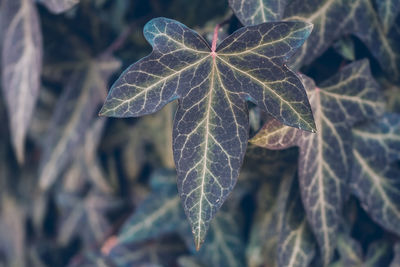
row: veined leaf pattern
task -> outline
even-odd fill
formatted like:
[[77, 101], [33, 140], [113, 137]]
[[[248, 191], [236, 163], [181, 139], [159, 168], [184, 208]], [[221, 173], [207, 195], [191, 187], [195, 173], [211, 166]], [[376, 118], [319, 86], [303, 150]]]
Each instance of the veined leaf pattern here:
[[278, 21], [282, 19], [284, 9], [286, 5], [287, 0], [281, 0], [277, 1], [271, 0], [229, 0], [229, 4], [236, 14], [243, 25], [254, 25], [266, 22]]
[[[284, 11], [282, 19], [290, 21], [303, 21], [313, 23], [314, 29], [310, 36], [305, 43], [291, 59], [291, 65], [297, 68], [310, 63], [319, 56], [339, 37], [348, 32], [348, 23], [354, 19], [360, 0], [293, 0], [288, 2], [287, 6], [283, 5]], [[243, 8], [240, 4], [231, 4], [232, 9], [244, 25], [254, 25], [253, 20], [243, 18]], [[241, 1], [237, 0], [231, 2], [245, 2], [246, 10], [258, 10], [259, 5], [259, 1]], [[269, 17], [265, 17], [265, 19], [256, 21], [256, 23], [267, 22], [274, 18]]]
[[374, 242], [369, 245], [366, 254], [364, 255], [361, 245], [358, 241], [352, 238], [347, 234], [340, 233], [338, 239], [338, 251], [341, 258], [331, 266], [334, 267], [344, 266], [349, 267], [375, 267], [388, 266], [390, 263], [392, 257], [392, 253], [390, 244], [383, 240], [379, 240]]
[[379, 16], [372, 3], [371, 0], [361, 0], [359, 5], [357, 6], [356, 15], [357, 13], [356, 19], [352, 20], [348, 25], [349, 33], [352, 33], [362, 40], [369, 49], [371, 53], [377, 60], [382, 68], [388, 75], [391, 80], [398, 81], [400, 76], [400, 46], [398, 45], [400, 42], [400, 22], [399, 24], [400, 17], [397, 18], [397, 23], [394, 23], [386, 32], [384, 26], [379, 19]]
[[274, 120], [266, 123], [257, 135], [250, 141], [254, 144], [271, 149], [280, 149], [296, 145], [300, 147], [299, 168], [299, 175], [302, 198], [309, 222], [319, 244], [322, 254], [324, 265], [328, 264], [332, 257], [335, 247], [336, 230], [338, 229], [342, 205], [347, 193], [346, 186], [351, 174], [351, 141], [352, 137], [351, 126], [355, 123], [381, 114], [383, 107], [377, 84], [371, 75], [368, 60], [361, 60], [344, 67], [338, 74], [316, 87], [309, 78], [304, 77], [306, 88], [314, 114], [317, 130], [317, 134], [312, 134], [287, 127]]
[[316, 244], [311, 230], [308, 224], [305, 212], [302, 205], [297, 176], [292, 179], [292, 184], [284, 213], [283, 225], [280, 234], [278, 245], [278, 266], [294, 267], [294, 266], [298, 267], [302, 266], [307, 267], [313, 259], [315, 254]]
[[375, 0], [375, 3], [377, 7], [378, 13], [381, 23], [383, 26], [383, 31], [387, 33], [395, 21], [396, 17], [400, 11], [400, 1], [398, 0]]
[[40, 76], [42, 65], [42, 41], [41, 32], [38, 15], [36, 8], [32, 0], [5, 0], [2, 4], [2, 14], [0, 23], [2, 32], [2, 38], [3, 42], [2, 47], [2, 87], [6, 102], [10, 124], [12, 142], [17, 158], [21, 164], [24, 160], [24, 153], [25, 137], [32, 118], [33, 112], [40, 87]]
[[250, 100], [279, 120], [286, 124], [310, 131], [315, 129], [311, 110], [302, 84], [298, 77], [283, 64], [304, 41], [311, 31], [311, 24], [300, 22], [283, 22], [267, 23], [240, 29], [225, 39], [216, 48], [216, 37], [211, 48], [202, 37], [182, 24], [166, 18], [156, 18], [147, 23], [144, 29], [145, 38], [153, 47], [153, 52], [127, 69], [113, 86], [100, 114], [115, 117], [134, 117], [152, 113], [157, 111], [170, 101], [179, 98], [179, 105], [174, 119], [173, 142], [174, 158], [178, 174], [178, 190], [193, 231], [196, 247], [199, 248], [204, 239], [211, 220], [223, 203], [236, 182], [247, 145], [249, 124], [246, 101]]
[[[173, 171], [164, 170], [154, 173], [151, 182], [153, 191], [142, 203], [137, 210], [125, 224], [118, 236], [118, 240], [120, 244], [126, 243], [126, 244], [138, 242], [171, 233], [179, 233], [193, 251], [195, 250], [191, 236], [190, 226], [187, 220], [185, 220], [185, 213], [180, 203], [175, 182], [175, 175]], [[244, 265], [244, 244], [241, 231], [236, 202], [226, 204], [211, 223], [209, 233], [210, 237], [206, 247], [201, 248], [195, 255], [199, 260], [207, 266], [237, 266], [239, 267]], [[234, 204], [235, 206], [227, 205], [228, 204]]]
[[80, 0], [40, 0], [50, 11], [56, 14], [58, 14], [64, 12], [68, 10], [78, 3], [79, 3]]
[[363, 207], [373, 219], [389, 231], [400, 234], [399, 226], [400, 224], [400, 168], [393, 162], [400, 159], [400, 116], [396, 114], [390, 114], [388, 113], [375, 122], [353, 129], [353, 135], [354, 143], [353, 148], [354, 162], [350, 185], [353, 192], [359, 199]]
[[57, 108], [53, 116], [49, 130], [45, 139], [43, 153], [40, 164], [39, 178], [39, 182], [42, 189], [47, 190], [55, 181], [58, 176], [71, 161], [74, 157], [74, 153], [84, 141], [86, 131], [90, 126], [94, 118], [96, 111], [106, 95], [107, 81], [112, 74], [120, 67], [120, 62], [113, 58], [106, 57], [90, 60], [85, 65], [86, 69], [80, 69], [73, 73], [67, 85], [56, 106]]

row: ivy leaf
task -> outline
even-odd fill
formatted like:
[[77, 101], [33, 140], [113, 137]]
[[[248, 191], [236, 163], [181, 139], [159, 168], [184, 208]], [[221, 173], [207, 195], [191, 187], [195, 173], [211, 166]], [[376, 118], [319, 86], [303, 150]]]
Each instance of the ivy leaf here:
[[322, 254], [324, 264], [327, 265], [331, 260], [335, 247], [336, 230], [338, 229], [342, 205], [346, 195], [346, 185], [351, 174], [351, 126], [355, 123], [381, 114], [383, 107], [377, 84], [372, 77], [367, 59], [353, 63], [345, 67], [337, 74], [323, 83], [320, 87], [316, 87], [312, 80], [306, 77], [304, 81], [314, 114], [318, 132], [314, 135], [309, 133], [285, 126], [275, 120], [268, 121], [250, 142], [263, 147], [273, 149], [281, 149], [296, 145], [300, 147], [299, 168], [299, 175], [302, 198], [309, 222], [319, 244]]
[[84, 64], [85, 68], [76, 70], [71, 76], [67, 85], [57, 104], [45, 141], [39, 169], [39, 180], [40, 186], [43, 190], [47, 190], [55, 181], [58, 176], [67, 166], [73, 159], [75, 153], [83, 142], [85, 138], [85, 134], [89, 128], [95, 116], [96, 110], [103, 100], [106, 93], [107, 82], [109, 78], [120, 66], [120, 62], [115, 59], [108, 57], [89, 60]]
[[298, 189], [298, 180], [296, 175], [293, 180], [286, 206], [284, 213], [283, 224], [280, 234], [278, 246], [278, 266], [298, 267], [302, 266], [307, 267], [313, 259], [315, 254], [315, 241], [311, 230], [307, 221], [305, 212], [301, 202], [300, 193]]
[[[398, 19], [397, 23], [395, 23], [385, 32], [384, 26], [381, 22], [378, 14], [370, 0], [362, 0], [357, 8], [357, 19], [354, 19], [349, 26], [349, 31], [355, 35], [364, 42], [371, 52], [371, 53], [377, 60], [382, 69], [386, 72], [391, 80], [398, 81], [400, 76], [400, 46], [398, 45], [400, 41], [400, 28], [399, 24], [400, 16]], [[396, 9], [392, 9], [393, 13]]]
[[79, 3], [80, 0], [40, 0], [50, 11], [56, 14], [62, 13], [70, 9], [78, 3]]
[[107, 213], [117, 208], [121, 207], [121, 201], [108, 194], [104, 194], [91, 191], [86, 196], [82, 197], [76, 194], [63, 192], [57, 195], [57, 203], [61, 212], [62, 220], [60, 220], [59, 231], [57, 238], [61, 245], [67, 245], [74, 236], [79, 236], [83, 237], [84, 244], [88, 246], [92, 244], [102, 242], [108, 233], [110, 233], [112, 229], [107, 217]]
[[272, 0], [228, 0], [231, 7], [235, 12], [236, 15], [242, 23], [244, 25], [254, 25], [266, 22], [278, 21], [281, 20], [283, 13], [287, 0], [274, 1]]
[[379, 240], [374, 242], [369, 245], [367, 251], [366, 255], [363, 255], [361, 244], [356, 240], [352, 238], [347, 234], [340, 233], [338, 239], [338, 249], [340, 257], [339, 261], [335, 262], [332, 267], [336, 266], [361, 267], [372, 267], [389, 266], [392, 256], [391, 247], [387, 241], [383, 240]]
[[259, 189], [257, 193], [257, 205], [253, 223], [251, 227], [251, 232], [246, 254], [247, 254], [247, 261], [249, 266], [277, 266], [277, 252], [279, 240], [279, 234], [282, 228], [285, 213], [284, 212], [289, 195], [291, 184], [295, 169], [291, 166], [279, 173], [279, 177], [267, 177], [270, 178], [276, 178], [274, 179], [269, 179], [258, 187]]
[[338, 251], [340, 256], [340, 260], [337, 263], [338, 266], [340, 266], [357, 267], [362, 266], [363, 260], [363, 253], [362, 248], [359, 242], [350, 237], [349, 235], [341, 233], [338, 237], [337, 244]]
[[400, 267], [400, 244], [398, 241], [394, 246], [394, 257], [390, 265], [390, 267]]
[[378, 13], [381, 23], [383, 26], [383, 31], [387, 33], [395, 21], [397, 15], [400, 11], [400, 1], [398, 0], [375, 0], [376, 5], [377, 7]]
[[352, 191], [359, 199], [363, 207], [372, 218], [374, 220], [386, 229], [395, 233], [400, 234], [399, 226], [400, 224], [400, 204], [398, 200], [400, 197], [400, 168], [392, 163], [396, 160], [400, 160], [400, 115], [387, 113], [383, 117], [376, 121], [357, 128], [353, 129], [353, 134], [354, 144], [353, 148], [354, 162], [350, 184]]
[[158, 240], [151, 240], [139, 243], [129, 244], [118, 244], [112, 248], [108, 256], [111, 262], [115, 264], [115, 266], [138, 266], [143, 267], [176, 266], [176, 262], [179, 256], [184, 255], [187, 251], [184, 243], [176, 236], [166, 236]]
[[33, 112], [40, 88], [40, 76], [42, 65], [42, 38], [38, 15], [36, 8], [32, 0], [6, 0], [2, 2], [2, 11], [0, 25], [3, 27], [2, 32], [2, 87], [6, 102], [10, 124], [12, 143], [19, 163], [24, 162], [24, 147], [26, 134], [32, 118]]
[[312, 24], [300, 22], [285, 22], [267, 23], [240, 29], [228, 37], [216, 48], [218, 30], [216, 30], [211, 50], [202, 37], [182, 24], [166, 18], [156, 18], [147, 23], [144, 29], [145, 38], [153, 47], [153, 52], [127, 69], [113, 86], [101, 111], [101, 115], [116, 117], [135, 117], [156, 112], [169, 102], [179, 97], [179, 106], [174, 120], [173, 141], [174, 157], [178, 174], [178, 189], [187, 216], [191, 224], [197, 250], [203, 242], [210, 222], [229, 194], [236, 182], [247, 144], [249, 127], [246, 100], [251, 100], [264, 110], [287, 125], [294, 126], [310, 131], [314, 131], [314, 124], [311, 110], [301, 82], [296, 75], [283, 64], [304, 41], [311, 31]]
[[369, 245], [365, 258], [363, 266], [368, 267], [375, 267], [388, 266], [390, 263], [393, 255], [392, 248], [390, 244], [387, 240], [378, 240]]
[[[179, 233], [194, 251], [191, 240], [191, 233], [189, 224], [185, 218], [185, 214], [180, 203], [175, 183], [175, 176], [174, 172], [163, 170], [153, 174], [151, 181], [153, 192], [148, 196], [124, 225], [118, 237], [118, 242], [122, 244], [134, 243], [172, 233]], [[230, 266], [244, 266], [244, 243], [238, 218], [237, 205], [234, 200], [228, 207], [227, 202], [211, 223], [209, 232], [210, 238], [208, 245], [196, 253], [196, 257], [207, 266], [222, 266], [228, 262]]]

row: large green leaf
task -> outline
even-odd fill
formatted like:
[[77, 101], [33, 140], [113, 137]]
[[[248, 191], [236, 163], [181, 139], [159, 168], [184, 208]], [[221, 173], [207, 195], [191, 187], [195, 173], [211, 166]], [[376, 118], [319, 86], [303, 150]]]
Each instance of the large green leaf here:
[[[180, 203], [175, 182], [175, 173], [167, 170], [162, 170], [153, 174], [151, 181], [153, 192], [143, 201], [135, 212], [124, 225], [118, 236], [118, 242], [121, 244], [132, 244], [141, 241], [162, 236], [169, 233], [179, 233], [193, 251], [195, 250], [191, 236], [190, 226], [185, 217], [184, 211]], [[244, 245], [240, 225], [240, 218], [236, 201], [230, 201], [233, 203], [226, 203], [222, 209], [211, 223], [209, 233], [209, 240], [206, 246], [200, 249], [195, 255], [199, 261], [203, 263], [207, 266], [243, 266], [244, 262]]]
[[376, 121], [360, 127], [353, 129], [353, 136], [354, 142], [353, 149], [354, 161], [350, 185], [353, 192], [359, 199], [363, 207], [373, 219], [385, 228], [395, 233], [400, 234], [400, 230], [398, 226], [400, 225], [400, 168], [392, 163], [396, 160], [400, 160], [400, 116], [396, 114], [391, 114], [387, 113]]
[[24, 156], [25, 138], [33, 113], [40, 86], [40, 76], [42, 65], [42, 38], [38, 15], [36, 8], [32, 0], [7, 0], [2, 2], [1, 24], [2, 53], [1, 58], [2, 82], [2, 88], [8, 112], [12, 142], [17, 158], [21, 164], [24, 160]]
[[337, 74], [330, 79], [321, 84], [321, 87], [316, 87], [312, 80], [308, 78], [304, 78], [311, 105], [313, 110], [318, 133], [313, 134], [285, 126], [275, 120], [269, 121], [251, 141], [253, 144], [272, 149], [281, 149], [296, 145], [300, 147], [299, 174], [302, 197], [308, 219], [321, 249], [324, 265], [328, 264], [332, 257], [335, 247], [336, 230], [338, 229], [342, 205], [346, 195], [346, 186], [351, 173], [351, 126], [355, 123], [376, 116], [381, 113], [383, 107], [377, 84], [371, 75], [368, 61], [362, 60], [351, 64], [345, 67]]
[[178, 190], [193, 231], [196, 245], [198, 249], [205, 238], [209, 224], [235, 185], [247, 146], [249, 122], [246, 101], [251, 100], [264, 110], [285, 124], [310, 131], [315, 129], [311, 111], [303, 86], [297, 75], [288, 69], [284, 63], [304, 41], [311, 31], [312, 24], [300, 22], [285, 22], [267, 23], [240, 29], [225, 39], [216, 47], [217, 30], [212, 49], [200, 35], [174, 20], [163, 18], [156, 18], [147, 23], [144, 29], [144, 34], [147, 40], [153, 47], [153, 52], [127, 69], [113, 86], [103, 107], [99, 114], [116, 117], [135, 117], [156, 112], [169, 102], [179, 97], [179, 106], [174, 120], [173, 141], [174, 157], [178, 174]]
[[265, 22], [277, 21], [281, 20], [286, 3], [287, 0], [281, 0], [277, 1], [271, 0], [228, 0], [231, 7], [235, 12], [235, 13], [243, 24], [244, 25], [254, 25], [259, 24]]
[[58, 176], [74, 158], [74, 154], [80, 147], [85, 139], [85, 135], [96, 115], [96, 111], [103, 100], [106, 92], [108, 78], [120, 67], [120, 62], [113, 58], [108, 57], [100, 58], [88, 60], [84, 65], [84, 69], [78, 69], [72, 75], [64, 91], [56, 105], [56, 110], [53, 115], [52, 120], [43, 144], [43, 153], [40, 164], [39, 182], [42, 189], [47, 190], [55, 181]]
[[297, 176], [293, 179], [286, 206], [282, 229], [281, 229], [278, 246], [278, 266], [297, 267], [303, 266], [306, 267], [310, 264], [314, 257], [316, 245], [312, 232], [308, 224], [303, 206], [301, 200]]

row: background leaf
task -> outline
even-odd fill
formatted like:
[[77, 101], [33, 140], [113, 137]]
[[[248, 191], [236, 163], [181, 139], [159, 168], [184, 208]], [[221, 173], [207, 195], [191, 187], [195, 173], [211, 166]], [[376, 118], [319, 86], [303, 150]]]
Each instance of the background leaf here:
[[273, 149], [280, 149], [295, 145], [300, 146], [299, 169], [300, 186], [302, 193], [302, 198], [309, 221], [320, 247], [324, 264], [328, 264], [332, 258], [335, 247], [335, 233], [338, 229], [342, 205], [347, 195], [346, 186], [351, 173], [351, 126], [358, 121], [379, 115], [383, 109], [377, 85], [370, 73], [368, 61], [358, 61], [345, 67], [338, 74], [321, 84], [321, 87], [315, 87], [311, 81], [305, 81], [306, 86], [314, 114], [318, 132], [315, 134], [303, 132], [298, 134], [298, 130], [287, 127], [275, 122], [266, 123], [260, 131], [250, 142], [260, 146]]
[[350, 181], [350, 185], [353, 192], [359, 199], [363, 207], [373, 219], [385, 228], [398, 234], [400, 234], [398, 227], [400, 220], [400, 208], [398, 200], [400, 196], [400, 168], [395, 163], [396, 160], [400, 160], [400, 117], [396, 114], [391, 114], [387, 113], [377, 121], [353, 129], [354, 147], [353, 145], [354, 164]]
[[235, 13], [243, 24], [244, 25], [254, 25], [259, 24], [265, 22], [277, 21], [281, 20], [285, 6], [286, 6], [286, 0], [277, 1], [265, 0], [228, 0], [231, 7], [235, 12]]
[[31, 0], [7, 0], [2, 2], [2, 10], [0, 26], [3, 27], [2, 32], [3, 43], [2, 48], [2, 87], [6, 102], [11, 132], [12, 141], [16, 156], [19, 162], [23, 164], [25, 152], [25, 139], [32, 117], [36, 101], [40, 87], [40, 76], [42, 65], [42, 39], [40, 25], [38, 15], [36, 8]]
[[109, 77], [120, 67], [120, 63], [116, 60], [111, 58], [102, 58], [86, 61], [82, 69], [77, 70], [70, 79], [66, 89], [56, 105], [56, 109], [44, 143], [44, 150], [41, 158], [40, 175], [40, 185], [43, 190], [47, 190], [55, 181], [58, 176], [72, 160], [75, 153], [84, 140], [84, 135], [93, 120], [97, 110], [105, 95]]
[[38, 0], [41, 2], [52, 12], [56, 14], [58, 14], [64, 12], [68, 10], [78, 3], [79, 3], [80, 0]]

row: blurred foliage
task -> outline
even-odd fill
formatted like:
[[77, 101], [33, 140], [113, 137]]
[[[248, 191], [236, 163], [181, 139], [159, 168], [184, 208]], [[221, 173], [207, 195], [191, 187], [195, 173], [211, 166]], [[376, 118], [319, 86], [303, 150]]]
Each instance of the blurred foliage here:
[[[0, 132], [0, 266], [179, 266], [183, 267], [214, 266], [276, 266], [285, 261], [284, 255], [297, 256], [291, 249], [292, 237], [307, 236], [305, 242], [310, 253], [303, 262], [311, 261], [311, 266], [321, 266], [319, 251], [307, 242], [315, 242], [308, 231], [301, 206], [299, 214], [293, 214], [292, 206], [300, 206], [299, 190], [293, 189], [299, 152], [297, 148], [275, 151], [249, 146], [236, 188], [213, 222], [205, 243], [199, 252], [195, 251], [191, 233], [178, 198], [172, 153], [172, 123], [176, 105], [169, 105], [157, 114], [124, 120], [99, 118], [97, 114], [110, 86], [124, 69], [150, 52], [151, 48], [144, 38], [142, 32], [144, 24], [152, 18], [161, 16], [175, 19], [194, 29], [209, 41], [214, 25], [228, 19], [228, 24], [221, 35], [228, 34], [241, 27], [239, 20], [234, 16], [226, 0], [79, 0], [0, 0], [0, 24], [2, 72], [6, 71], [7, 64], [17, 64], [13, 68], [30, 77], [40, 77], [40, 85], [14, 95], [21, 96], [19, 106], [26, 104], [27, 113], [12, 118], [8, 113], [9, 97], [4, 88], [0, 98], [0, 117], [3, 123]], [[333, 260], [333, 266], [400, 266], [399, 236], [385, 229], [368, 215], [358, 199], [346, 197], [343, 222]], [[387, 112], [400, 113], [400, 86], [394, 77], [386, 77], [374, 54], [356, 37], [347, 33], [331, 41], [331, 44], [299, 69], [317, 81], [325, 80], [351, 61], [368, 57], [374, 75], [385, 95]], [[14, 15], [24, 8], [38, 14], [39, 23], [37, 28], [25, 17], [20, 17], [21, 25], [31, 25], [26, 29], [34, 37], [41, 36], [42, 42], [32, 42], [35, 53], [28, 54], [18, 41], [5, 47], [7, 31]], [[256, 132], [268, 117], [250, 104], [251, 135]], [[130, 237], [124, 236], [125, 231], [141, 223], [140, 236]], [[34, 86], [31, 79], [24, 81], [21, 86]], [[11, 62], [6, 60], [12, 53], [19, 58]], [[3, 79], [13, 80], [2, 75], [2, 86], [10, 84]], [[154, 225], [148, 225], [146, 217], [158, 222]], [[399, 17], [385, 22], [399, 24]], [[12, 120], [17, 120], [20, 127], [13, 126]], [[393, 164], [398, 169], [400, 156]], [[15, 137], [16, 131], [26, 137]], [[301, 1], [292, 2], [291, 8]], [[42, 54], [41, 63], [36, 57]], [[167, 209], [162, 207], [172, 203]], [[34, 69], [25, 69], [35, 65]]]

